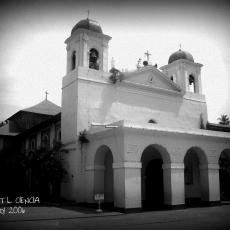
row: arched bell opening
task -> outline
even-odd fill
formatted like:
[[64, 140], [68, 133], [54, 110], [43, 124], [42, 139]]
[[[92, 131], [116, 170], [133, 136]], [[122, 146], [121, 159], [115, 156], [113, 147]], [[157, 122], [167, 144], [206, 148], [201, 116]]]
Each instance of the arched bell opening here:
[[89, 68], [99, 70], [99, 65], [98, 61], [99, 57], [99, 53], [96, 49], [92, 48], [91, 50], [90, 48], [89, 55]]
[[195, 84], [195, 79], [193, 75], [189, 75], [189, 91], [193, 93], [196, 93], [196, 84], [195, 86], [196, 82]]
[[76, 51], [73, 51], [71, 58], [71, 70], [74, 70], [76, 67]]

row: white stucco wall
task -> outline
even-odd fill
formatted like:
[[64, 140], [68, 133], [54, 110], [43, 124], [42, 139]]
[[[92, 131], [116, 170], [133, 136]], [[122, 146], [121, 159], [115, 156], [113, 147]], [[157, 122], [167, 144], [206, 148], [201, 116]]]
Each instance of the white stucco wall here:
[[[141, 193], [145, 192], [141, 186], [141, 169], [144, 165], [141, 166], [141, 158], [144, 150], [150, 145], [152, 145], [159, 150], [163, 160], [164, 182], [164, 203], [170, 205], [179, 205], [184, 204], [186, 198], [200, 198], [204, 201], [219, 201], [219, 194], [218, 162], [220, 154], [223, 150], [230, 147], [229, 142], [230, 135], [212, 131], [202, 130], [179, 130], [171, 129], [165, 130], [151, 124], [144, 126], [140, 126], [124, 121], [122, 125], [117, 128], [109, 129], [104, 129], [104, 131], [95, 131], [90, 136], [91, 141], [87, 153], [86, 168], [93, 168], [95, 155], [95, 149], [97, 149], [102, 145], [108, 145], [114, 156], [113, 164], [114, 174], [114, 201], [117, 207], [121, 207], [132, 208], [141, 207]], [[197, 153], [199, 158], [199, 164], [194, 172], [194, 184], [189, 187], [184, 184], [184, 160], [185, 156], [191, 148], [197, 149]], [[85, 187], [86, 199], [93, 201], [93, 189], [93, 184], [87, 183], [89, 185]], [[86, 174], [86, 181], [90, 180], [89, 174]], [[199, 151], [205, 154], [206, 162]], [[94, 173], [92, 169], [91, 173]]]
[[79, 69], [78, 92], [78, 120], [81, 124], [82, 128], [88, 128], [92, 122], [101, 123], [109, 123], [124, 119], [139, 122], [148, 122], [152, 117], [159, 125], [167, 127], [181, 127], [200, 128], [200, 114], [203, 113], [204, 124], [207, 120], [207, 110], [204, 98], [200, 97], [193, 98], [188, 94], [182, 96], [175, 93], [162, 91], [155, 89], [139, 87], [137, 84], [133, 85], [120, 83], [115, 85], [110, 83], [106, 77], [102, 77], [102, 73], [96, 73], [96, 71], [90, 70], [85, 75], [85, 69]]

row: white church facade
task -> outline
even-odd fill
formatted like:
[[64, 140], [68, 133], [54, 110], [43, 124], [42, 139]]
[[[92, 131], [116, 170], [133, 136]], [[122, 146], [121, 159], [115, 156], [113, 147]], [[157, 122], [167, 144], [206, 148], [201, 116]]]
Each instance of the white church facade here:
[[[94, 194], [104, 194], [104, 202], [112, 204], [116, 208], [125, 210], [134, 209], [168, 207], [179, 207], [191, 202], [199, 201], [205, 204], [218, 204], [220, 200], [219, 167], [219, 159], [223, 152], [230, 153], [230, 133], [207, 130], [206, 125], [208, 119], [205, 97], [202, 93], [201, 76], [202, 64], [196, 63], [190, 53], [180, 50], [170, 55], [168, 64], [159, 68], [148, 64], [131, 72], [116, 73], [117, 81], [111, 82], [112, 73], [108, 71], [108, 44], [111, 37], [102, 33], [101, 26], [88, 18], [77, 23], [72, 30], [71, 35], [65, 42], [67, 46], [67, 71], [62, 83], [62, 103], [61, 126], [62, 142], [69, 152], [65, 160], [65, 165], [68, 171], [68, 176], [62, 184], [62, 196], [70, 200], [74, 200], [79, 203], [95, 203]], [[87, 141], [81, 143], [78, 139], [80, 133], [84, 135], [84, 129]]]

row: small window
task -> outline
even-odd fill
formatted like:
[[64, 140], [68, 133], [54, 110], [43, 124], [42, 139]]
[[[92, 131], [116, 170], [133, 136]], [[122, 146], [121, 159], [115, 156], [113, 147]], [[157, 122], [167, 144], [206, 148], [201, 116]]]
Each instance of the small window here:
[[59, 127], [56, 131], [55, 136], [56, 142], [61, 142], [61, 131]]
[[189, 91], [195, 93], [195, 80], [194, 76], [190, 75], [189, 76]]
[[49, 149], [50, 145], [50, 139], [49, 132], [47, 131], [45, 132], [43, 132], [41, 136], [41, 147], [47, 149]]
[[174, 79], [172, 75], [170, 78], [171, 81], [174, 81]]
[[32, 151], [36, 150], [36, 138], [34, 137], [30, 139], [30, 150]]
[[58, 141], [61, 142], [61, 131], [59, 131], [58, 134]]
[[147, 122], [149, 123], [156, 124], [157, 122], [153, 119], [151, 119]]
[[73, 51], [71, 59], [71, 70], [74, 70], [76, 67], [76, 51]]
[[93, 49], [90, 50], [89, 55], [89, 68], [99, 70], [99, 66], [98, 62], [99, 54], [97, 50], [93, 48]]
[[149, 83], [153, 83], [153, 76], [150, 76], [149, 79]]

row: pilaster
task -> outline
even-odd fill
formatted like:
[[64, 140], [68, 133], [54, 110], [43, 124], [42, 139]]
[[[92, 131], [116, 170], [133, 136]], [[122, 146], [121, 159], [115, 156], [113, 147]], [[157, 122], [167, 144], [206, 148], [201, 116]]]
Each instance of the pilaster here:
[[163, 164], [162, 169], [163, 167], [164, 191], [164, 204], [172, 207], [179, 206], [183, 206], [184, 204], [185, 197], [184, 192], [184, 164], [182, 163], [166, 163], [168, 164]]
[[114, 174], [114, 207], [119, 208], [127, 211], [133, 209], [138, 210], [136, 209], [141, 209], [141, 163], [137, 162], [123, 162], [119, 163], [115, 163], [113, 164]]
[[201, 182], [200, 180], [201, 185], [202, 195], [202, 200], [208, 202], [219, 202], [220, 200], [220, 195], [219, 176], [219, 165], [217, 164], [211, 163], [213, 164], [209, 164], [201, 165], [200, 168], [200, 176]]

